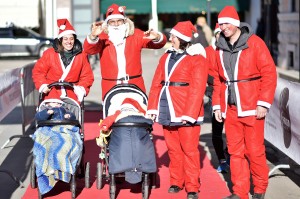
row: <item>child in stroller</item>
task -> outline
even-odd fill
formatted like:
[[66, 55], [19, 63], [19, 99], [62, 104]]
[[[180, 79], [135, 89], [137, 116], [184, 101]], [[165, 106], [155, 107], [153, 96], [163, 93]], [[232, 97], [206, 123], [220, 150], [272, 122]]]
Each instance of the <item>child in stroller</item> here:
[[[37, 109], [36, 118], [36, 124], [37, 128], [32, 137], [34, 141], [33, 151], [34, 159], [34, 163], [32, 167], [31, 185], [35, 189], [35, 181], [37, 178], [39, 194], [39, 197], [49, 192], [59, 180], [68, 183], [71, 181], [71, 186], [72, 198], [75, 198], [76, 190], [75, 176], [79, 166], [82, 171], [83, 169], [82, 163], [83, 139], [83, 133], [81, 128], [82, 124], [82, 106], [78, 102], [71, 98], [66, 97], [61, 99], [47, 99], [42, 101], [42, 96], [40, 96], [41, 103]], [[57, 84], [62, 84], [61, 82]]]
[[[124, 173], [121, 177], [125, 176], [125, 180], [131, 184], [135, 184], [141, 182], [143, 179], [143, 186], [142, 188], [143, 198], [148, 198], [148, 191], [150, 184], [149, 174], [154, 174], [157, 170], [154, 147], [151, 136], [153, 121], [145, 116], [147, 105], [147, 96], [139, 89], [136, 86], [128, 84], [118, 85], [112, 88], [105, 97], [103, 105], [104, 109], [103, 112], [103, 120], [100, 124], [100, 136], [97, 140], [98, 145], [107, 149], [105, 141], [103, 142], [104, 137], [107, 137], [107, 133], [110, 133], [108, 145], [109, 147], [109, 158], [106, 157], [108, 153], [102, 151], [99, 158], [106, 156], [102, 159], [108, 160], [108, 170], [110, 177], [110, 198], [115, 198], [116, 185], [115, 182], [115, 177]], [[97, 172], [97, 184], [98, 182], [104, 172], [106, 164], [102, 164], [101, 168], [96, 170], [100, 170], [100, 176]], [[102, 187], [97, 185], [97, 189]]]

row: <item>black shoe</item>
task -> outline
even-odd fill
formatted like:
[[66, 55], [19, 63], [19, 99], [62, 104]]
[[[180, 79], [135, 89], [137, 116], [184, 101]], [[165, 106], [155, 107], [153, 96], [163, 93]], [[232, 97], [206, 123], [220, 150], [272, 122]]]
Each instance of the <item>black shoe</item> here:
[[222, 199], [240, 199], [240, 197], [235, 194], [233, 194], [229, 196], [225, 198]]
[[181, 188], [176, 185], [173, 185], [169, 188], [168, 193], [177, 193], [182, 190]]
[[187, 195], [187, 199], [198, 199], [198, 193], [194, 192], [188, 192]]
[[252, 195], [252, 199], [264, 199], [265, 193], [259, 193], [261, 194], [257, 193], [254, 193], [253, 197]]

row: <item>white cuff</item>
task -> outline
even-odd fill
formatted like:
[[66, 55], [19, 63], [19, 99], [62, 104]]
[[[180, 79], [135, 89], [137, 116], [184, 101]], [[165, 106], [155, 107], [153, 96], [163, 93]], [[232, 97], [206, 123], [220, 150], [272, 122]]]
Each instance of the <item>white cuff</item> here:
[[89, 44], [95, 44], [99, 41], [99, 37], [98, 36], [95, 40], [91, 40], [88, 34], [87, 36], [87, 40]]
[[153, 43], [159, 43], [163, 41], [163, 37], [164, 38], [162, 33], [160, 32], [157, 33], [160, 35], [160, 39], [157, 41], [153, 41]]

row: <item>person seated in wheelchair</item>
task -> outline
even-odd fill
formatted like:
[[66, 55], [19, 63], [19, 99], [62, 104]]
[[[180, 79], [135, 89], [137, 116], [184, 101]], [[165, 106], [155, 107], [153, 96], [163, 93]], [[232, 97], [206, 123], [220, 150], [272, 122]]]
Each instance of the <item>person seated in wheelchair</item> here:
[[150, 133], [152, 129], [153, 121], [145, 116], [147, 106], [131, 98], [125, 98], [119, 108], [116, 108], [116, 111], [102, 120], [99, 124], [100, 128], [100, 134], [99, 138], [96, 138], [97, 143], [100, 147], [104, 147], [105, 140], [109, 135], [109, 174], [115, 174], [125, 172], [125, 180], [130, 183], [133, 184], [141, 182], [143, 172], [148, 173], [154, 173], [157, 169], [154, 148]]
[[[39, 191], [42, 195], [49, 192], [59, 180], [68, 183], [70, 182], [71, 176], [75, 174], [77, 165], [83, 149], [83, 142], [80, 136], [80, 127], [73, 124], [71, 120], [76, 120], [75, 114], [71, 112], [64, 106], [64, 102], [58, 99], [47, 99], [42, 102], [39, 110], [36, 114], [37, 128], [32, 137], [34, 141], [33, 151], [35, 168]], [[56, 122], [56, 121], [71, 121], [62, 124]], [[49, 121], [39, 126], [39, 121]]]

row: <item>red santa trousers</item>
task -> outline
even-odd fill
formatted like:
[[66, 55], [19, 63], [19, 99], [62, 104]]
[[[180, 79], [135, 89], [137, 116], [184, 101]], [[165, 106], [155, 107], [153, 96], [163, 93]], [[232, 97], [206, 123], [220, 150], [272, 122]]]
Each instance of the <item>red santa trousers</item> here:
[[200, 187], [200, 153], [198, 148], [199, 144], [200, 132], [201, 126], [185, 127], [168, 127], [164, 126], [163, 130], [166, 143], [170, 160], [169, 168], [170, 176], [170, 184], [179, 186], [181, 189], [185, 184], [186, 192], [198, 192]]
[[250, 173], [251, 171], [254, 188], [254, 193], [265, 193], [268, 185], [268, 175], [269, 169], [267, 165], [266, 158], [264, 142], [264, 119], [260, 120], [256, 119], [256, 116], [238, 117], [237, 114], [237, 110], [236, 106], [231, 106], [229, 105], [227, 109], [225, 124], [225, 129], [228, 148], [228, 151], [230, 155], [230, 160], [231, 180], [233, 184], [233, 192], [238, 195], [243, 199], [249, 199], [248, 195], [250, 188]]

